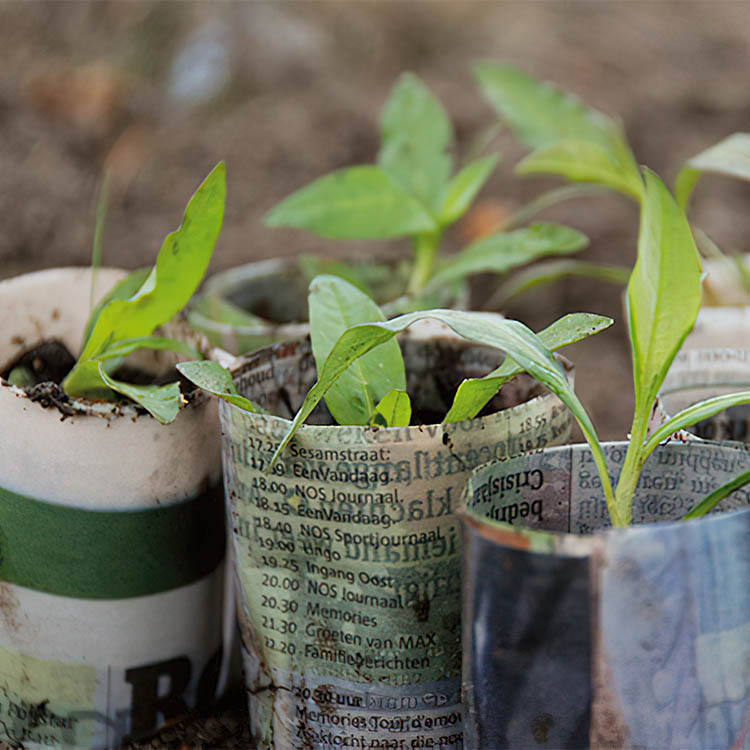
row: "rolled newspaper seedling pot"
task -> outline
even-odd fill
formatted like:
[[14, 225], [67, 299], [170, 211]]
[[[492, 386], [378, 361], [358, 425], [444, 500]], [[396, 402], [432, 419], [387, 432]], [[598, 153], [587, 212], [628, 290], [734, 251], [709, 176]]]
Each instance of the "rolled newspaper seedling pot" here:
[[[675, 359], [660, 391], [660, 400], [666, 412], [672, 415], [702, 400], [739, 391], [750, 391], [750, 317], [744, 347], [726, 348], [683, 348]], [[728, 440], [750, 443], [750, 404], [741, 404], [724, 410], [697, 424], [690, 430], [700, 437], [711, 440]]]
[[[216, 406], [202, 395], [194, 396], [172, 424], [163, 425], [136, 406], [64, 398], [37, 385], [34, 397], [0, 379], [0, 551], [0, 739], [14, 746], [118, 747], [123, 737], [143, 737], [212, 699], [226, 679], [222, 648], [223, 606], [224, 515], [220, 481], [220, 451]], [[38, 272], [0, 282], [0, 373], [20, 354], [44, 340], [59, 339], [77, 353], [89, 313], [90, 269], [66, 268]], [[95, 300], [125, 274], [112, 269], [98, 270]], [[197, 334], [184, 325], [167, 325], [164, 333], [197, 344]], [[157, 358], [140, 360], [143, 367], [164, 365], [173, 354], [159, 351]]]
[[[276, 342], [300, 339], [307, 335], [309, 328], [307, 320], [307, 294], [310, 275], [303, 269], [303, 258], [277, 258], [252, 263], [229, 269], [211, 276], [204, 285], [200, 295], [195, 299], [188, 314], [189, 323], [206, 335], [212, 344], [236, 355], [253, 351]], [[389, 304], [405, 293], [407, 278], [404, 264], [353, 264], [353, 268], [375, 300], [387, 310]], [[453, 288], [439, 291], [421, 304], [423, 308], [444, 307], [467, 302], [467, 288], [464, 283], [458, 291]], [[331, 265], [330, 273], [336, 273], [335, 261], [322, 261]], [[394, 307], [390, 313], [405, 311]]]
[[[402, 341], [409, 391], [420, 426], [392, 428], [331, 425], [324, 409], [316, 411], [313, 424], [303, 425], [278, 462], [269, 470], [269, 460], [291, 423], [285, 418], [248, 413], [224, 402], [220, 406], [226, 488], [237, 569], [240, 626], [252, 732], [260, 747], [288, 748], [327, 747], [462, 747], [463, 719], [460, 683], [460, 537], [456, 512], [470, 469], [486, 461], [564, 441], [570, 432], [569, 416], [559, 401], [526, 376], [505, 386], [492, 414], [454, 424], [436, 424], [451, 405], [446, 393], [465, 377], [482, 375], [496, 367], [502, 355], [491, 349], [463, 344], [454, 338], [406, 337]], [[239, 392], [273, 413], [291, 417], [315, 379], [315, 365], [308, 341], [296, 341], [267, 348], [240, 360], [232, 373]]]
[[[478, 468], [469, 483], [464, 521], [464, 679], [467, 748], [589, 747], [596, 748], [743, 748], [748, 729], [750, 677], [747, 667], [750, 638], [750, 486], [742, 487], [723, 501], [710, 516], [686, 522], [677, 520], [714, 489], [750, 467], [750, 454], [739, 448], [702, 442], [661, 445], [648, 459], [636, 493], [633, 515], [635, 526], [612, 530], [589, 446], [566, 446]], [[610, 475], [617, 476], [625, 455], [626, 443], [605, 444]]]

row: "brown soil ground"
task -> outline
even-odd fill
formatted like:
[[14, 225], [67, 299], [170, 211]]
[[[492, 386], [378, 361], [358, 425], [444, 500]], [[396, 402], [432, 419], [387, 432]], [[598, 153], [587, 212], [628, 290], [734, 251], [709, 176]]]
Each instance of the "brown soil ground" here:
[[[473, 84], [469, 65], [480, 58], [504, 59], [574, 92], [603, 111], [621, 118], [638, 159], [671, 181], [682, 161], [733, 131], [750, 131], [750, 4], [744, 0], [469, 2], [270, 2], [199, 4], [168, 2], [45, 2], [0, 4], [0, 217], [0, 278], [43, 267], [89, 263], [96, 189], [105, 164], [112, 170], [111, 204], [105, 232], [104, 263], [131, 268], [151, 263], [164, 235], [177, 226], [186, 199], [215, 162], [225, 158], [228, 166], [228, 210], [211, 269], [215, 271], [252, 260], [307, 251], [344, 256], [396, 256], [409, 250], [406, 242], [325, 242], [298, 232], [266, 229], [262, 215], [287, 193], [333, 168], [374, 160], [377, 148], [377, 116], [398, 73], [413, 69], [442, 100], [456, 125], [458, 157], [494, 118]], [[627, 432], [631, 407], [630, 374], [619, 288], [571, 279], [519, 300], [507, 313], [538, 329], [565, 312], [586, 310], [610, 315], [618, 321], [611, 330], [568, 351], [578, 368], [578, 389], [603, 437], [615, 440]], [[634, 258], [638, 214], [623, 198], [608, 197], [568, 203], [543, 216], [584, 230], [593, 240], [581, 259], [630, 264]], [[749, 185], [707, 176], [697, 188], [691, 217], [726, 248], [747, 251], [750, 232]], [[179, 96], [178, 62], [197, 32], [218, 41], [226, 52], [223, 80], [204, 100], [189, 102]], [[221, 714], [164, 732], [150, 747], [234, 747], [249, 743], [239, 699]], [[513, 177], [512, 167], [523, 152], [509, 135], [501, 134], [491, 148], [503, 154], [502, 164], [482, 195], [485, 212], [510, 212], [555, 181]], [[448, 249], [459, 249], [466, 224], [448, 237]]]

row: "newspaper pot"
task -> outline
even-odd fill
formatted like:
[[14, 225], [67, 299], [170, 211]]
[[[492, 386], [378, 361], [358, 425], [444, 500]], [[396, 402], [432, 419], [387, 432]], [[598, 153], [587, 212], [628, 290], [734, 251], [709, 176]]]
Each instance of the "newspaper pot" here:
[[[660, 393], [660, 400], [666, 412], [672, 415], [683, 409], [704, 399], [743, 390], [750, 390], [750, 316], [744, 337], [737, 340], [738, 346], [731, 348], [683, 348], [677, 356], [665, 380]], [[728, 440], [750, 443], [750, 404], [742, 404], [722, 411], [712, 417], [699, 422], [690, 430], [700, 437], [711, 440]], [[745, 346], [739, 346], [741, 340]]]
[[[561, 403], [525, 376], [509, 386], [504, 399], [517, 405], [477, 419], [447, 425], [435, 424], [448, 410], [444, 392], [465, 377], [481, 375], [496, 367], [501, 356], [495, 350], [467, 345], [449, 337], [423, 338], [406, 335], [402, 340], [410, 394], [423, 426], [382, 429], [359, 426], [332, 426], [323, 408], [312, 416], [315, 424], [303, 425], [279, 462], [267, 473], [271, 453], [291, 425], [287, 418], [248, 413], [226, 403], [220, 404], [225, 478], [239, 590], [238, 608], [252, 732], [261, 747], [300, 748], [339, 745], [353, 747], [461, 747], [463, 721], [460, 688], [460, 534], [455, 510], [473, 466], [567, 439], [571, 423]], [[239, 392], [275, 414], [292, 415], [315, 380], [315, 366], [308, 340], [272, 346], [240, 359], [232, 371]]]
[[[4, 437], [0, 457], [0, 739], [17, 746], [115, 747], [124, 736], [143, 737], [212, 698], [223, 681], [222, 636], [224, 517], [220, 480], [220, 447], [215, 404], [196, 396], [171, 425], [164, 426], [135, 406], [72, 399], [59, 409], [46, 398], [35, 404], [24, 392], [2, 380], [0, 384], [0, 422]], [[60, 339], [76, 352], [89, 311], [90, 270], [65, 267], [0, 281], [0, 373], [21, 353], [45, 339]], [[97, 297], [108, 289], [124, 272], [102, 268], [96, 278]], [[165, 335], [183, 335], [171, 329]]]
[[[243, 265], [215, 274], [206, 281], [201, 294], [194, 302], [188, 315], [189, 322], [208, 337], [211, 343], [233, 354], [249, 352], [276, 342], [302, 338], [308, 334], [307, 291], [310, 275], [305, 272], [303, 258], [278, 258]], [[390, 302], [404, 294], [408, 276], [408, 263], [364, 264], [354, 266], [358, 274], [370, 289], [375, 300], [380, 304]], [[466, 290], [464, 285], [439, 292], [426, 302], [421, 307], [446, 307], [457, 301], [465, 302]], [[336, 273], [335, 264], [330, 271]], [[391, 312], [402, 312], [394, 308]]]
[[[464, 688], [467, 707], [467, 748], [532, 747], [714, 748], [745, 747], [749, 721], [750, 567], [750, 486], [737, 491], [720, 505], [731, 511], [684, 523], [676, 521], [711, 490], [750, 466], [747, 450], [699, 441], [660, 446], [647, 461], [634, 503], [634, 527], [608, 530], [608, 516], [589, 447], [568, 446], [478, 468], [470, 480], [464, 521]], [[611, 475], [617, 476], [625, 454], [625, 442], [605, 445]]]

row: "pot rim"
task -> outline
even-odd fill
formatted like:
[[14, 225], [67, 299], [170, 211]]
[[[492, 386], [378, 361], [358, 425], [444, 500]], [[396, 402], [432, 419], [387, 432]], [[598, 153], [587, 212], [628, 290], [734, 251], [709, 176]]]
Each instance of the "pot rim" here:
[[[69, 397], [68, 404], [73, 413], [69, 415], [63, 414], [63, 419], [68, 416], [85, 417], [98, 417], [107, 419], [126, 418], [135, 419], [142, 417], [154, 419], [144, 408], [132, 402], [119, 401], [115, 402], [99, 401], [77, 397]], [[9, 286], [22, 280], [27, 280], [32, 282], [43, 281], [61, 276], [65, 277], [75, 273], [90, 273], [92, 269], [88, 266], [64, 266], [43, 269], [0, 280], [0, 307], [3, 293]], [[210, 358], [211, 347], [204, 335], [188, 324], [183, 311], [173, 318], [185, 332], [194, 334], [198, 339], [198, 350], [206, 359]], [[13, 385], [0, 376], [0, 398], [5, 388], [8, 393], [29, 403], [33, 403], [24, 389]], [[210, 395], [197, 387], [192, 398], [184, 404], [180, 411], [200, 406], [210, 400]], [[109, 266], [97, 268], [97, 272], [126, 275], [130, 270]], [[45, 337], [42, 332], [40, 341]]]
[[[723, 523], [728, 519], [750, 514], [750, 507], [710, 512], [704, 516], [686, 520], [655, 521], [633, 524], [623, 527], [603, 527], [587, 533], [529, 528], [484, 517], [472, 511], [465, 502], [456, 511], [461, 521], [484, 538], [493, 542], [533, 552], [546, 552], [575, 557], [591, 555], [610, 536], [622, 537], [626, 534], [638, 534], [657, 527], [664, 529], [681, 527], [698, 522]], [[673, 442], [661, 444], [659, 448], [666, 449], [689, 446], [690, 450], [720, 449], [737, 453], [750, 453], [750, 447], [742, 443], [713, 441], [697, 439], [689, 443]], [[545, 448], [535, 454], [547, 454], [573, 450], [590, 453], [590, 446], [586, 443], [573, 443]], [[505, 462], [495, 460], [474, 468], [467, 482], [466, 497], [478, 473]], [[616, 446], [625, 451], [630, 441], [608, 441], [601, 444], [603, 448]]]

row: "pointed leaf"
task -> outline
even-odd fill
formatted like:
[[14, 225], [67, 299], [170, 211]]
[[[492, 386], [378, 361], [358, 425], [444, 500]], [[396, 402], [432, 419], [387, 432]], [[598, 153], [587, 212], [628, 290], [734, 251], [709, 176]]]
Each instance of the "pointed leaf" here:
[[643, 452], [647, 457], [660, 443], [668, 438], [674, 433], [694, 425], [703, 420], [711, 417], [723, 410], [735, 406], [750, 403], [750, 391], [743, 391], [711, 398], [690, 406], [670, 418], [658, 427], [650, 436], [643, 448]]
[[611, 152], [596, 143], [591, 143], [578, 139], [570, 139], [539, 148], [523, 159], [515, 168], [515, 173], [523, 175], [542, 173], [560, 175], [571, 181], [599, 183], [639, 200], [642, 194], [643, 185], [634, 162], [631, 168], [624, 169], [613, 156]]
[[750, 133], [737, 132], [727, 137], [718, 143], [688, 160], [683, 168], [679, 172], [675, 182], [675, 193], [679, 203], [684, 208], [697, 181], [703, 172], [710, 172], [745, 180], [750, 180]]
[[196, 359], [201, 359], [200, 353], [190, 346], [175, 339], [164, 337], [143, 337], [132, 339], [122, 340], [106, 348], [97, 358], [100, 361], [124, 357], [140, 349], [170, 350]]
[[[502, 365], [484, 377], [467, 379], [460, 384], [454, 397], [453, 403], [443, 422], [448, 423], [474, 418], [495, 395], [503, 384], [523, 371], [512, 359], [506, 359]], [[614, 320], [597, 314], [576, 313], [564, 316], [537, 334], [544, 346], [553, 351], [582, 340], [611, 326]]]
[[109, 388], [127, 397], [136, 402], [144, 408], [162, 424], [171, 423], [176, 417], [180, 409], [182, 401], [178, 383], [173, 383], [161, 386], [140, 386], [118, 381], [108, 376], [100, 364], [98, 368], [101, 379]]
[[375, 408], [376, 413], [383, 421], [384, 426], [391, 427], [408, 426], [410, 422], [412, 409], [410, 399], [406, 391], [394, 390], [385, 395]]
[[268, 413], [246, 398], [238, 394], [234, 381], [228, 371], [212, 360], [204, 360], [192, 362], [183, 362], [176, 365], [177, 370], [187, 379], [204, 390], [231, 403], [248, 412]]
[[[333, 417], [339, 424], [360, 425], [368, 424], [375, 410], [375, 405], [392, 390], [405, 390], [406, 385], [404, 363], [398, 343], [394, 339], [372, 354], [361, 357], [342, 373], [326, 394], [326, 403]], [[319, 372], [331, 350], [343, 332], [352, 326], [361, 323], [386, 320], [384, 315], [373, 301], [355, 287], [339, 277], [328, 275], [315, 277], [310, 286], [309, 301], [310, 333], [313, 352]]]
[[577, 230], [560, 225], [540, 222], [508, 233], [499, 233], [478, 241], [456, 254], [437, 271], [428, 284], [429, 289], [481, 272], [504, 273], [513, 268], [523, 265], [543, 256], [565, 254], [575, 252], [585, 247], [588, 243], [588, 238]]
[[446, 189], [441, 204], [439, 214], [440, 221], [445, 225], [453, 223], [465, 213], [481, 189], [489, 178], [497, 163], [499, 156], [493, 155], [472, 162], [463, 167], [452, 179]]
[[452, 126], [441, 104], [413, 73], [404, 73], [392, 90], [381, 116], [381, 147], [378, 157], [378, 163], [401, 184], [405, 190], [429, 208], [434, 208], [451, 171], [451, 159], [447, 151], [453, 137]]
[[275, 206], [266, 217], [266, 225], [273, 227], [294, 227], [308, 230], [322, 237], [358, 239], [398, 237], [436, 229], [436, 222], [419, 201], [407, 193], [394, 178], [378, 166], [359, 166], [332, 172], [297, 191]]
[[628, 322], [632, 349], [636, 410], [636, 418], [645, 420], [667, 372], [683, 341], [693, 326], [701, 300], [701, 271], [699, 257], [687, 219], [664, 185], [654, 173], [644, 169], [646, 186], [641, 216], [637, 260], [628, 285]]

